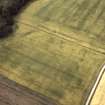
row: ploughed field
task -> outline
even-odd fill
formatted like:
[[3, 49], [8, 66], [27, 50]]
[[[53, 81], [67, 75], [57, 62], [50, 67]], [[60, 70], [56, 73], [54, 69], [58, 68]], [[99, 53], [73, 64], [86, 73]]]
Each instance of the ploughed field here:
[[38, 94], [38, 93], [31, 90], [18, 84], [17, 83], [10, 80], [8, 80], [8, 78], [3, 77], [5, 76], [0, 75], [0, 105], [17, 105], [15, 104], [24, 105], [57, 105], [57, 104], [46, 97], [40, 94]]

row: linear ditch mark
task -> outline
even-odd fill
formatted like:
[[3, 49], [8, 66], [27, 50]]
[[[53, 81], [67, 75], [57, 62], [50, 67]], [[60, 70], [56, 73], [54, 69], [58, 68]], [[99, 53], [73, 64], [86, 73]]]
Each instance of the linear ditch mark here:
[[[40, 23], [40, 26], [35, 26], [34, 24], [34, 26], [28, 23], [24, 23], [23, 21], [19, 21], [20, 23], [28, 26], [39, 30], [45, 32], [49, 34], [52, 34], [64, 40], [69, 41], [81, 46], [91, 50], [95, 52], [100, 53], [104, 55], [105, 55], [105, 49], [93, 46], [90, 46], [91, 45], [90, 44], [82, 40], [80, 40], [76, 38], [72, 37], [65, 33], [59, 32], [58, 32], [54, 30], [49, 29], [49, 28], [42, 24], [42, 26]], [[86, 45], [90, 45], [88, 46]], [[17, 20], [17, 22], [18, 22], [18, 21]]]

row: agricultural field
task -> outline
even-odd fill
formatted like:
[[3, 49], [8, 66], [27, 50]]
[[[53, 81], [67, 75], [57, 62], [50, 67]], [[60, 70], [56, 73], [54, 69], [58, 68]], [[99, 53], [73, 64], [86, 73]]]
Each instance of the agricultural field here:
[[104, 10], [105, 0], [39, 0], [31, 4], [16, 18], [16, 22], [15, 31], [12, 36], [5, 39], [0, 40], [0, 73], [12, 80], [44, 95], [52, 99], [58, 103], [58, 105], [83, 105], [85, 104], [91, 90], [101, 69], [104, 64], [105, 58], [105, 37], [104, 30], [105, 26], [104, 21]]

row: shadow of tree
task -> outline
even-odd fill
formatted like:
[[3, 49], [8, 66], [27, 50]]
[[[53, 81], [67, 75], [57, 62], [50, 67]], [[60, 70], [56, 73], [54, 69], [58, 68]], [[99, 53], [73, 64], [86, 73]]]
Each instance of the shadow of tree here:
[[28, 6], [30, 2], [31, 3], [36, 0], [0, 0], [0, 38], [4, 38], [7, 37], [14, 32], [13, 25], [14, 27], [15, 21], [14, 20], [15, 16], [17, 16], [21, 11], [22, 13], [22, 10]]

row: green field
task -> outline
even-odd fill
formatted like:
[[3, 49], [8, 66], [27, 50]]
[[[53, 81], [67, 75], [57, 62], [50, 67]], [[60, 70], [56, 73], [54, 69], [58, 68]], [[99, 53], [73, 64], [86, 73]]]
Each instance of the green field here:
[[27, 7], [20, 16], [21, 17], [17, 17], [16, 31], [13, 36], [9, 37], [10, 38], [0, 40], [0, 73], [5, 75], [9, 78], [14, 80], [21, 84], [26, 86], [44, 95], [53, 99], [62, 105], [84, 105], [91, 89], [105, 60], [105, 38], [104, 30], [104, 25], [103, 19], [104, 13], [102, 12], [105, 4], [105, 0], [44, 0], [40, 0], [34, 3]]
[[99, 38], [100, 34], [102, 34], [100, 38], [101, 38], [100, 40], [105, 42], [105, 23], [105, 12], [104, 14], [105, 8], [105, 1], [103, 0], [48, 0], [50, 1], [40, 9], [36, 14], [37, 15], [46, 21], [54, 21], [68, 27], [73, 28], [80, 31], [84, 31], [91, 34], [95, 34], [94, 37], [95, 38]]

